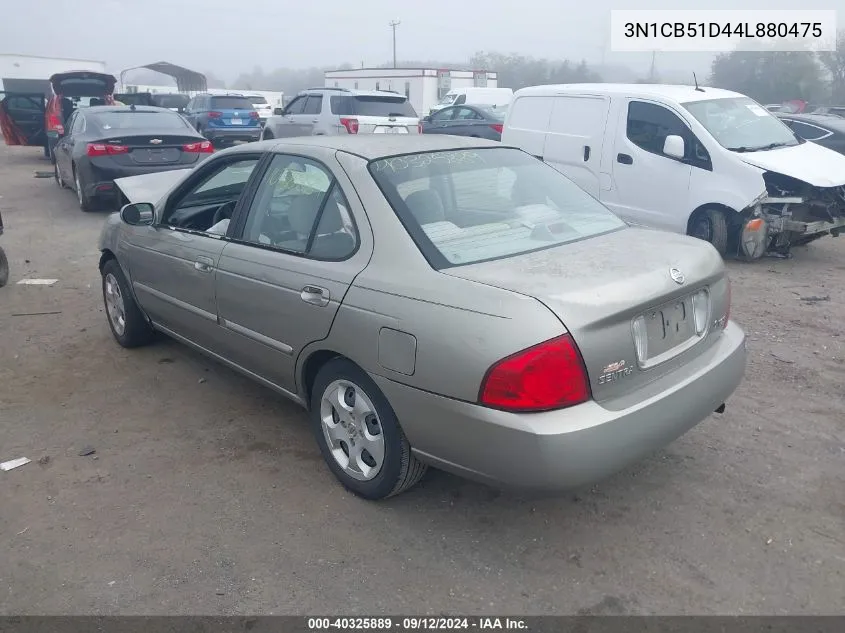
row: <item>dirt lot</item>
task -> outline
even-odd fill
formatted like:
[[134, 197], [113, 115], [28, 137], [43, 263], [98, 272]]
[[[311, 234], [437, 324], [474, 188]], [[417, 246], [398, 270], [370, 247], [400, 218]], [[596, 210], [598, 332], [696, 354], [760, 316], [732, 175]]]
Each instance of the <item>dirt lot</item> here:
[[[170, 341], [130, 353], [112, 342], [101, 304], [96, 239], [105, 214], [82, 214], [72, 193], [33, 173], [50, 168], [37, 150], [0, 147], [0, 208], [8, 231], [0, 239], [13, 267], [9, 286], [0, 290], [0, 461], [26, 455], [33, 463], [0, 475], [0, 613], [253, 614], [452, 612], [534, 614], [608, 613], [745, 614], [843, 613], [845, 591], [845, 238], [824, 240], [796, 251], [793, 259], [731, 265], [735, 317], [750, 336], [748, 376], [721, 416], [716, 414], [658, 455], [594, 488], [555, 498], [519, 498], [433, 471], [411, 492], [378, 505], [356, 499], [337, 485], [322, 462], [302, 412], [274, 394]], [[58, 278], [54, 287], [15, 285], [23, 277]], [[86, 445], [96, 448], [95, 455], [77, 455]]]

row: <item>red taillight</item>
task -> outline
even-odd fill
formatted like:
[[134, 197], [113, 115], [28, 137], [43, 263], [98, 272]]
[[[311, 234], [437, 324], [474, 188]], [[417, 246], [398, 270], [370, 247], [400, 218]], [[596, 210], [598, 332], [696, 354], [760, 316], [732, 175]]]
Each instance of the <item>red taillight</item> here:
[[590, 399], [591, 395], [586, 370], [579, 351], [572, 337], [567, 334], [536, 345], [499, 361], [489, 369], [482, 383], [479, 400], [482, 405], [514, 412], [532, 412], [553, 410], [580, 404]]
[[182, 151], [190, 153], [213, 153], [213, 147], [211, 141], [203, 141], [194, 143], [186, 144], [182, 146]]
[[58, 132], [58, 134], [63, 135], [64, 133], [64, 129], [63, 125], [59, 116], [55, 114], [50, 114], [48, 117], [48, 129]]
[[418, 129], [418, 134], [422, 134], [423, 133], [422, 131], [423, 127], [421, 123], [418, 123], [417, 127]]
[[216, 118], [221, 118], [222, 114], [223, 113], [215, 111], [212, 111], [208, 112], [208, 117], [211, 118], [218, 119]]
[[102, 144], [95, 143], [87, 145], [87, 156], [92, 157], [110, 155], [115, 155], [128, 153], [129, 149], [127, 146]]
[[259, 118], [259, 114], [257, 111], [253, 111], [249, 113], [250, 118], [253, 119], [257, 119]]
[[341, 118], [340, 121], [341, 123], [346, 129], [349, 134], [357, 134], [359, 130], [359, 123], [357, 119], [351, 118]]
[[492, 124], [489, 126], [497, 132], [497, 133], [501, 134], [503, 130], [503, 124]]

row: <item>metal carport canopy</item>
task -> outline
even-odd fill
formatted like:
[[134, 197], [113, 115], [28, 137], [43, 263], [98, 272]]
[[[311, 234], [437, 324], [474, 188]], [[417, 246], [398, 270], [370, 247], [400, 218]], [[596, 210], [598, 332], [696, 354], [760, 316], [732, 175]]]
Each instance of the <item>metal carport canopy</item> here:
[[177, 88], [179, 92], [203, 92], [207, 91], [207, 80], [204, 74], [167, 62], [163, 61], [126, 69], [121, 72], [121, 85], [124, 85], [124, 76], [126, 72], [138, 69], [145, 69], [150, 70], [173, 77], [177, 83]]

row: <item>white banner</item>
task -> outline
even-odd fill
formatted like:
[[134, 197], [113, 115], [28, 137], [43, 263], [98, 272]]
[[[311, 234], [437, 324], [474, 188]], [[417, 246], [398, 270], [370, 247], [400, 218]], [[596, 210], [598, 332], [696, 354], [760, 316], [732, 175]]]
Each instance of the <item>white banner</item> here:
[[835, 10], [612, 10], [611, 15], [611, 50], [615, 52], [716, 52], [773, 50], [780, 51], [836, 51], [837, 17]]

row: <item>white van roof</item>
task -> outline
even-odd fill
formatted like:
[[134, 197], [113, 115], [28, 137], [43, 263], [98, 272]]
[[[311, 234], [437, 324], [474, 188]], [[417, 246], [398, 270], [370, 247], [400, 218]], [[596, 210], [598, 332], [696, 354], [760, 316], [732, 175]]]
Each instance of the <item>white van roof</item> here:
[[514, 98], [522, 96], [542, 96], [560, 94], [571, 94], [575, 93], [601, 95], [622, 95], [643, 98], [660, 98], [678, 103], [685, 103], [713, 99], [745, 97], [745, 95], [731, 91], [716, 88], [702, 87], [701, 92], [692, 85], [639, 84], [586, 83], [584, 84], [569, 84], [547, 85], [528, 87], [516, 91]]

